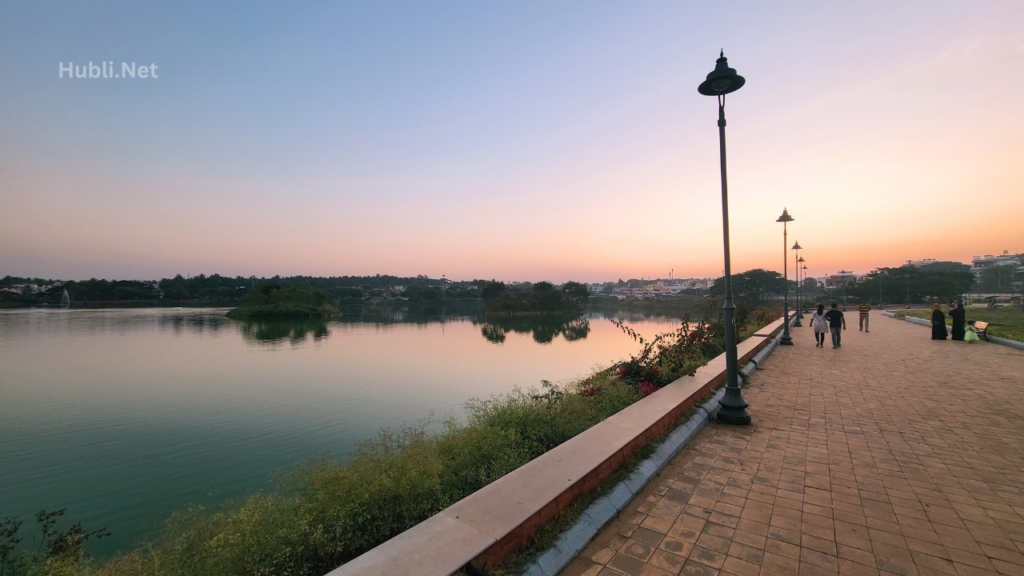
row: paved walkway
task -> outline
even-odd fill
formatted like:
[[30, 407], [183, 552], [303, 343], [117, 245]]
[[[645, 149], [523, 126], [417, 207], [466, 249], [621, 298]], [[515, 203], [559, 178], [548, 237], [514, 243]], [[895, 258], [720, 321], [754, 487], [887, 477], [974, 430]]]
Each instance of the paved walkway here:
[[930, 329], [872, 313], [870, 334], [859, 332], [854, 311], [841, 349], [815, 348], [809, 327], [794, 329], [796, 346], [777, 348], [744, 391], [754, 422], [746, 428], [714, 423], [703, 430], [563, 572], [562, 576], [659, 576], [681, 574], [730, 574], [735, 576], [817, 574], [991, 574], [1024, 575], [1024, 352], [999, 345], [930, 340]]

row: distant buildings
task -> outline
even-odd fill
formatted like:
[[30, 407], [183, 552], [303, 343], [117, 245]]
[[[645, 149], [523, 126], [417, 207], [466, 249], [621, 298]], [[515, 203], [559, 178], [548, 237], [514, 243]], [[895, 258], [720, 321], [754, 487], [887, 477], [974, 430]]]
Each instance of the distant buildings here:
[[971, 271], [975, 276], [979, 276], [984, 269], [992, 266], [1011, 265], [1016, 265], [1021, 268], [1021, 258], [1024, 254], [1015, 253], [1011, 253], [1007, 250], [1003, 250], [1002, 254], [998, 255], [973, 256], [971, 264]]
[[596, 295], [609, 294], [607, 289], [611, 288], [610, 295], [614, 296], [620, 299], [633, 298], [639, 299], [650, 298], [659, 298], [684, 294], [693, 291], [707, 290], [713, 283], [712, 279], [700, 278], [691, 278], [666, 281], [654, 281], [638, 287], [622, 286], [615, 286], [610, 283], [601, 283], [589, 284], [588, 288], [591, 293]]
[[839, 270], [837, 274], [826, 276], [819, 282], [824, 285], [825, 289], [833, 289], [845, 287], [862, 281], [864, 275], [858, 275], [851, 271], [843, 270]]
[[938, 261], [933, 258], [928, 258], [920, 260], [907, 260], [906, 263], [907, 266], [912, 266], [920, 268], [928, 265], [937, 263]]

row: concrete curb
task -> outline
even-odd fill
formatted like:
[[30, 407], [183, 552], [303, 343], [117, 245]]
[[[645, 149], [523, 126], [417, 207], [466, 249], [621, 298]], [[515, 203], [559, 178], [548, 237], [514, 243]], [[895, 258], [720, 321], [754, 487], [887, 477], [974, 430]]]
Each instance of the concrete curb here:
[[1024, 342], [988, 335], [985, 336], [990, 342], [1003, 345], [1022, 350], [1024, 350]]
[[[1024, 350], [1024, 342], [994, 336], [990, 335], [986, 335], [988, 342], [1006, 346], [1021, 350]], [[931, 327], [931, 321], [911, 316], [904, 316], [903, 319], [914, 324]], [[951, 333], [953, 329], [949, 326], [947, 326], [947, 333]], [[894, 313], [890, 317], [898, 318]]]
[[740, 374], [745, 378], [749, 377], [776, 347], [782, 338], [782, 334], [780, 333], [772, 339], [766, 347], [761, 350], [758, 354], [753, 357], [749, 363], [740, 369]]
[[562, 570], [599, 534], [600, 530], [618, 514], [661, 470], [717, 413], [719, 400], [725, 395], [724, 385], [705, 403], [694, 408], [698, 411], [688, 421], [671, 432], [651, 457], [641, 462], [633, 473], [619, 484], [609, 493], [594, 501], [583, 513], [577, 522], [560, 536], [551, 547], [526, 568], [523, 576], [555, 576]]
[[[596, 500], [586, 509], [577, 522], [559, 537], [551, 547], [526, 568], [523, 576], [555, 576], [569, 564], [598, 534], [602, 528], [616, 516], [630, 500], [646, 486], [661, 470], [717, 413], [720, 399], [726, 394], [724, 385], [707, 402], [695, 407], [698, 411], [687, 422], [673, 430], [650, 458], [644, 460], [630, 476], [620, 483], [608, 494]], [[782, 336], [780, 331], [740, 372], [744, 377], [748, 377], [776, 347]]]

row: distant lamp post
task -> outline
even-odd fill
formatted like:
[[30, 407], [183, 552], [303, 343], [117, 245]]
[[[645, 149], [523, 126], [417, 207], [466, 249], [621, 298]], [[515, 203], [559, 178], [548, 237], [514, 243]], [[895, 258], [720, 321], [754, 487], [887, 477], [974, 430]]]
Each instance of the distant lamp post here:
[[725, 294], [723, 307], [725, 331], [725, 348], [727, 367], [727, 386], [717, 414], [718, 421], [733, 424], [749, 424], [752, 420], [746, 409], [749, 405], [743, 398], [739, 385], [738, 376], [735, 313], [735, 306], [732, 293], [728, 209], [725, 127], [724, 103], [725, 95], [741, 88], [746, 80], [729, 67], [723, 51], [717, 60], [715, 68], [698, 87], [698, 92], [703, 95], [718, 97], [719, 117], [718, 121], [720, 145], [720, 162], [724, 252], [724, 280]]
[[[799, 269], [800, 263], [799, 251], [801, 247], [797, 241], [792, 248], [795, 252], [795, 265], [796, 287], [795, 296], [796, 294], [795, 318], [794, 327], [802, 327], [800, 309], [801, 311], [800, 300], [800, 274]], [[787, 293], [788, 291], [788, 281], [787, 283]]]
[[788, 214], [788, 210], [784, 208], [782, 215], [775, 221], [784, 223], [784, 280], [783, 284], [784, 302], [784, 329], [783, 334], [780, 340], [780, 345], [792, 345], [793, 343], [789, 331], [788, 288], [788, 260], [786, 251], [788, 242], [788, 233], [787, 224], [795, 219]]
[[801, 263], [800, 268], [801, 273], [800, 276], [800, 309], [799, 316], [804, 316], [804, 308], [807, 307], [807, 285], [807, 266], [806, 261], [802, 255], [799, 260], [796, 260]]

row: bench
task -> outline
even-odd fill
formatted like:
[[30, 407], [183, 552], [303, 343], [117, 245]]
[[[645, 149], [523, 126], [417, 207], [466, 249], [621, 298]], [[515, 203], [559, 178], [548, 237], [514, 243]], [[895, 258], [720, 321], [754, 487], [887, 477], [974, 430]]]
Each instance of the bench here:
[[988, 340], [987, 335], [987, 329], [989, 326], [989, 322], [975, 321], [973, 328], [975, 332], [981, 339]]

